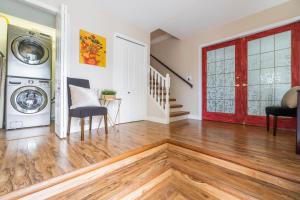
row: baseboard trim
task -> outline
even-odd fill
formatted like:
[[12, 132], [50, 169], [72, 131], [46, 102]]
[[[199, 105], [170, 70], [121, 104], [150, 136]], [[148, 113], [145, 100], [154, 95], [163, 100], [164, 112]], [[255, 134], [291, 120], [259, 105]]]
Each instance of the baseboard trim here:
[[202, 120], [201, 116], [197, 115], [190, 115], [192, 114], [188, 115], [188, 119], [201, 120]]
[[167, 124], [169, 124], [169, 121], [163, 118], [156, 117], [150, 116], [148, 116], [147, 119], [149, 121], [160, 123]]

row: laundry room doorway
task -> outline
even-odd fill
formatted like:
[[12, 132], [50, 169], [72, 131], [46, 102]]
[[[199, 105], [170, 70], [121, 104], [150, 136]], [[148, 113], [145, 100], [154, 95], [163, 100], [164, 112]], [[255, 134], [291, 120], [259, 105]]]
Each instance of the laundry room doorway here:
[[[6, 103], [10, 106], [4, 107], [6, 122], [8, 118], [12, 120], [5, 124], [7, 129], [23, 128], [41, 125], [47, 125], [51, 115], [52, 125], [56, 133], [59, 138], [66, 138], [66, 133], [67, 101], [66, 91], [67, 57], [67, 28], [67, 8], [63, 5], [57, 8], [43, 4], [41, 6], [38, 1], [26, 1], [26, 4], [42, 11], [51, 13], [56, 19], [56, 27], [47, 30], [42, 26], [33, 28], [24, 20], [19, 23], [16, 17], [0, 14], [8, 23], [8, 29], [9, 33], [7, 39], [7, 48], [4, 53], [7, 59], [6, 78]], [[47, 68], [52, 62], [52, 66], [47, 70], [43, 70]], [[48, 35], [51, 40], [47, 40]], [[22, 72], [21, 69], [27, 69]], [[46, 42], [51, 41], [51, 44]], [[21, 66], [24, 68], [17, 68]]]
[[68, 29], [68, 9], [66, 5], [62, 4], [58, 7], [54, 7], [50, 5], [34, 0], [35, 1], [29, 0], [25, 0], [26, 3], [51, 13], [55, 14], [56, 18], [56, 55], [55, 78], [55, 132], [59, 138], [67, 138], [67, 121], [68, 115], [67, 117], [68, 112], [67, 101], [67, 78], [68, 70], [67, 72], [68, 60], [68, 54], [69, 52], [67, 47], [69, 42], [68, 37], [69, 32]]

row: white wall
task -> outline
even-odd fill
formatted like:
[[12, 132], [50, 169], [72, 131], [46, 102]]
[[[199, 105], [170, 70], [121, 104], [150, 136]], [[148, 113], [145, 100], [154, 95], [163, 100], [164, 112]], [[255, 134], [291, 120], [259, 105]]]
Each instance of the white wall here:
[[18, 0], [0, 0], [0, 12], [2, 12], [11, 15], [34, 22], [40, 24], [50, 27], [55, 28], [55, 26], [56, 20], [54, 15], [48, 13], [29, 6], [24, 4]]
[[[128, 36], [146, 44], [150, 45], [150, 33], [144, 31], [139, 29], [138, 28], [106, 14], [101, 9], [101, 4], [96, 1], [93, 3], [84, 3], [83, 1], [65, 0], [41, 0], [44, 2], [54, 6], [58, 6], [61, 3], [68, 5], [70, 30], [70, 63], [68, 71], [68, 76], [72, 77], [88, 79], [90, 80], [91, 88], [98, 90], [109, 89], [113, 88], [113, 70], [114, 66], [113, 61], [113, 41], [114, 33], [120, 33]], [[107, 66], [103, 68], [91, 65], [79, 64], [79, 30], [82, 29], [103, 36], [107, 39]], [[73, 125], [71, 131], [79, 131], [79, 121], [77, 120], [72, 121]], [[94, 119], [93, 127], [97, 127], [97, 123]]]

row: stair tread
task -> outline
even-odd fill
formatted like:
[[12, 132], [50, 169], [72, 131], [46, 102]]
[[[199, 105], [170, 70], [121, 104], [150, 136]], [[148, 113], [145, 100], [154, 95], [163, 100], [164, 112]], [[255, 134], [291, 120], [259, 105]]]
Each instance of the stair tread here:
[[187, 115], [191, 112], [185, 111], [173, 111], [175, 112], [170, 112], [170, 117], [175, 117], [180, 116]]
[[171, 103], [170, 108], [180, 108], [184, 106], [180, 104], [179, 104], [172, 104]]
[[[176, 99], [174, 98], [169, 98], [169, 101], [176, 101]], [[165, 101], [165, 99], [162, 100]]]

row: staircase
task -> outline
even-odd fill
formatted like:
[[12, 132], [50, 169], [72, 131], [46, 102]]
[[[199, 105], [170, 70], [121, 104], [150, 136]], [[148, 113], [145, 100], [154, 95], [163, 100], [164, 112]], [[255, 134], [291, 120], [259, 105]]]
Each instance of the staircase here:
[[183, 105], [182, 105], [178, 103], [177, 102], [175, 98], [170, 97], [170, 77], [167, 73], [165, 77], [157, 71], [157, 70], [150, 66], [149, 67], [149, 93], [148, 93], [151, 98], [159, 108], [163, 111], [165, 115], [166, 120], [165, 118], [166, 123], [172, 122], [185, 119], [188, 117], [189, 113], [188, 111], [184, 111], [183, 109]]

